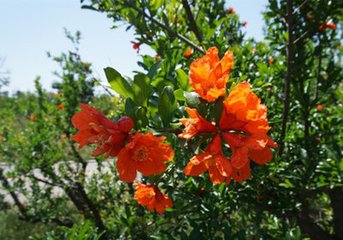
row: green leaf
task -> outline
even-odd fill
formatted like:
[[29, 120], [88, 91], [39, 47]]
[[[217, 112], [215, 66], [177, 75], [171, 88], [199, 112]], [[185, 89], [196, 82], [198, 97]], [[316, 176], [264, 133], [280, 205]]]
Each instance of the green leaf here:
[[135, 119], [135, 110], [137, 107], [136, 103], [130, 98], [127, 98], [125, 102], [125, 110], [126, 114], [132, 118], [134, 121]]
[[179, 83], [182, 90], [187, 91], [189, 89], [188, 80], [188, 75], [180, 68], [181, 69], [176, 69], [176, 76], [177, 80]]
[[133, 90], [130, 84], [126, 79], [121, 76], [121, 74], [114, 69], [110, 67], [108, 67], [104, 69], [106, 77], [111, 88], [121, 96], [124, 98], [132, 97], [133, 95]]
[[186, 99], [184, 95], [184, 91], [182, 89], [178, 89], [174, 91], [174, 95], [176, 99], [176, 100], [181, 101], [185, 101]]
[[153, 89], [151, 85], [150, 84], [150, 79], [145, 75], [141, 73], [135, 75], [133, 85], [134, 101], [139, 105], [143, 106], [147, 106], [148, 99]]
[[144, 107], [138, 107], [135, 112], [136, 120], [137, 118], [137, 123], [139, 128], [142, 127], [146, 127], [148, 125], [149, 121], [147, 117], [147, 109]]
[[171, 86], [165, 86], [163, 90], [159, 100], [158, 108], [160, 116], [164, 125], [165, 126], [169, 126], [172, 118], [172, 115], [174, 111], [176, 108], [175, 98], [173, 92], [173, 90]]
[[153, 79], [155, 76], [159, 68], [161, 67], [162, 61], [159, 61], [153, 65], [152, 66], [149, 71], [147, 75], [150, 79]]
[[266, 74], [268, 74], [268, 70], [269, 72], [268, 68], [267, 64], [266, 64], [262, 62], [259, 62], [255, 65], [257, 65], [259, 73], [263, 76]]
[[196, 228], [194, 228], [191, 232], [189, 238], [191, 240], [199, 240], [203, 239], [202, 235], [198, 227]]

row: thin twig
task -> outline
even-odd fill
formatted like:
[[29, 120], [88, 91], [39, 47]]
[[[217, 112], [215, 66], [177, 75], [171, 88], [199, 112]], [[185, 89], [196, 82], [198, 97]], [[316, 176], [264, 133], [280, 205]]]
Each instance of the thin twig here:
[[323, 53], [322, 48], [320, 43], [319, 48], [320, 46], [319, 60], [318, 64], [317, 73], [316, 72], [317, 76], [315, 85], [314, 94], [314, 98], [313, 103], [316, 103], [318, 99], [318, 87], [320, 79], [321, 68], [322, 64], [322, 51]]
[[12, 190], [9, 182], [7, 178], [5, 177], [4, 172], [2, 168], [0, 168], [0, 180], [3, 187], [8, 191], [12, 198], [19, 211], [23, 217], [26, 217], [26, 211], [27, 211], [24, 205], [25, 204], [22, 204], [17, 194]]
[[203, 54], [205, 54], [205, 51], [200, 47], [184, 36], [175, 31], [168, 26], [165, 25], [149, 15], [143, 10], [142, 10], [138, 8], [130, 2], [128, 1], [124, 1], [124, 4], [133, 9], [143, 16], [144, 17], [158, 25], [160, 27], [164, 29], [172, 35], [178, 38], [183, 41], [197, 51]]
[[288, 34], [287, 55], [287, 71], [285, 87], [284, 94], [284, 106], [282, 120], [282, 125], [280, 139], [279, 141], [280, 145], [279, 152], [279, 156], [281, 156], [283, 152], [284, 147], [284, 143], [286, 132], [288, 116], [289, 112], [290, 98], [290, 87], [292, 74], [293, 54], [293, 17], [292, 13], [293, 11], [292, 0], [287, 0], [287, 26]]
[[42, 179], [32, 174], [31, 174], [27, 176], [31, 178], [32, 178], [38, 181], [46, 184], [51, 186], [58, 187], [63, 187], [63, 186], [57, 183], [54, 183], [44, 179]]
[[310, 31], [311, 30], [309, 30], [305, 32], [299, 37], [293, 41], [293, 44], [295, 44], [308, 34]]
[[303, 0], [305, 1], [298, 6], [298, 7], [293, 10], [292, 14], [293, 14], [297, 11], [299, 11], [297, 10], [301, 8], [310, 0]]
[[109, 91], [107, 86], [104, 86], [99, 80], [98, 83], [106, 92], [109, 96], [114, 97], [115, 97], [115, 95]]
[[203, 39], [202, 35], [198, 27], [197, 26], [192, 13], [188, 2], [187, 0], [182, 0], [182, 4], [185, 10], [187, 17], [189, 21], [189, 25], [191, 29], [195, 34], [199, 42], [201, 43]]

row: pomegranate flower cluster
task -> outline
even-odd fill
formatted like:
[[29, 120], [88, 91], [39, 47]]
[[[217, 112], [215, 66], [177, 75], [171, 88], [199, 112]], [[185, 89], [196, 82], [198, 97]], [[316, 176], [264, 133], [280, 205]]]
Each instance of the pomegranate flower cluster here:
[[[250, 160], [261, 166], [273, 159], [273, 154], [270, 147], [275, 148], [278, 146], [267, 134], [270, 128], [268, 123], [267, 114], [267, 108], [250, 88], [250, 84], [246, 82], [242, 82], [235, 86], [228, 96], [223, 102], [223, 109], [218, 126], [213, 122], [208, 121], [198, 113], [196, 109], [185, 108], [190, 117], [179, 120], [185, 126], [183, 133], [179, 134], [179, 138], [183, 138], [189, 140], [198, 135], [205, 134], [213, 136], [209, 144], [203, 153], [198, 154], [191, 158], [184, 170], [185, 175], [196, 176], [208, 171], [211, 180], [215, 185], [224, 182], [227, 184], [233, 179], [239, 182], [250, 178]], [[219, 61], [217, 48], [210, 48], [204, 57], [195, 61], [191, 66], [190, 78], [192, 87], [203, 99], [209, 102], [213, 101], [226, 94], [226, 83], [231, 68], [233, 64], [233, 54], [230, 52], [225, 53], [223, 59]], [[223, 146], [226, 144], [229, 148], [231, 155], [227, 156], [223, 154]], [[199, 91], [200, 87], [203, 91]]]
[[[203, 151], [193, 156], [184, 168], [184, 174], [188, 176], [196, 176], [208, 172], [211, 181], [215, 184], [224, 183], [229, 184], [232, 178], [240, 183], [244, 180], [250, 178], [250, 165], [251, 161], [257, 164], [262, 165], [272, 160], [273, 156], [272, 148], [276, 148], [277, 144], [267, 135], [270, 128], [267, 117], [267, 108], [250, 88], [250, 84], [246, 82], [239, 83], [231, 90], [225, 100], [218, 100], [227, 95], [226, 85], [233, 65], [233, 53], [227, 50], [222, 59], [218, 58], [218, 48], [211, 47], [203, 57], [194, 61], [190, 66], [189, 81], [195, 92], [208, 102], [208, 107], [213, 102], [223, 101], [223, 107], [220, 119], [215, 122], [213, 116], [209, 121], [195, 109], [186, 107], [189, 118], [179, 119], [184, 128], [183, 132], [177, 137], [189, 140], [201, 135], [209, 139], [209, 144]], [[134, 123], [130, 117], [124, 116], [116, 122], [111, 121], [96, 109], [86, 104], [81, 104], [81, 111], [75, 114], [72, 119], [72, 123], [79, 131], [70, 138], [79, 143], [80, 147], [92, 144], [96, 145], [93, 156], [105, 154], [105, 158], [110, 157], [117, 157], [116, 167], [121, 181], [130, 183], [135, 181], [138, 172], [146, 177], [157, 174], [162, 174], [166, 169], [168, 164], [174, 157], [174, 152], [170, 145], [166, 144], [164, 136], [155, 136], [151, 133], [132, 132]], [[172, 200], [158, 189], [156, 181], [153, 185], [134, 182], [135, 192], [134, 199], [151, 211], [155, 211], [161, 214], [165, 212], [165, 208], [169, 208], [173, 205]]]
[[[118, 156], [116, 167], [118, 171], [120, 180], [126, 182], [134, 182], [138, 171], [144, 176], [149, 176], [155, 174], [160, 174], [165, 171], [167, 166], [165, 163], [170, 161], [174, 158], [174, 153], [171, 147], [167, 144], [163, 143], [166, 137], [157, 137], [150, 133], [143, 134], [139, 132], [134, 133], [130, 133], [134, 125], [133, 121], [130, 117], [124, 116], [119, 119], [117, 123], [112, 121], [107, 118], [100, 112], [91, 106], [85, 104], [81, 104], [81, 111], [75, 114], [72, 119], [72, 123], [79, 131], [70, 138], [79, 143], [80, 147], [87, 145], [94, 144], [97, 146], [92, 156], [97, 156], [105, 153], [105, 158]], [[164, 213], [164, 208], [171, 207], [172, 203], [170, 199], [159, 190], [156, 186], [151, 185], [144, 187], [141, 183], [136, 186], [137, 191], [135, 197], [141, 205], [146, 206], [150, 210], [155, 210], [160, 213]], [[146, 193], [145, 197], [142, 196]]]

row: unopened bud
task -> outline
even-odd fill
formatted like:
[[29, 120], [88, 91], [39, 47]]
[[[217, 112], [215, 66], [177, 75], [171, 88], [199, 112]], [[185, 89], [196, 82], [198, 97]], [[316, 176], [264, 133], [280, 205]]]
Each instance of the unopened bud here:
[[124, 132], [128, 132], [133, 128], [134, 124], [133, 120], [130, 117], [124, 116], [120, 118], [118, 122], [119, 129]]

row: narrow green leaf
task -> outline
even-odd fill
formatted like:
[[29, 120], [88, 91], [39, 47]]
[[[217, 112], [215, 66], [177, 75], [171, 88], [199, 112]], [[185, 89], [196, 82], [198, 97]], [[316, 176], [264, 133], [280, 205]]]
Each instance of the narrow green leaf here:
[[136, 120], [137, 118], [137, 123], [139, 128], [141, 127], [145, 127], [147, 126], [149, 122], [147, 116], [147, 109], [144, 107], [138, 107], [135, 112]]
[[155, 76], [159, 68], [161, 67], [162, 61], [159, 61], [153, 65], [152, 66], [149, 71], [147, 75], [150, 79], [153, 79]]
[[178, 89], [174, 91], [174, 95], [176, 99], [176, 100], [181, 101], [185, 101], [186, 99], [184, 95], [184, 91], [182, 89]]
[[150, 79], [145, 75], [141, 73], [135, 75], [133, 85], [134, 101], [139, 105], [143, 106], [147, 106], [148, 99], [153, 89], [151, 85], [150, 84]]
[[176, 108], [175, 98], [173, 92], [173, 90], [171, 86], [165, 86], [163, 90], [159, 100], [158, 108], [160, 116], [164, 125], [165, 126], [169, 126], [172, 118], [172, 115], [174, 111]]
[[137, 106], [134, 101], [130, 98], [126, 98], [125, 105], [125, 110], [126, 114], [132, 118], [134, 121], [135, 119], [135, 110], [137, 107]]
[[176, 76], [177, 80], [179, 83], [182, 90], [187, 91], [189, 89], [188, 80], [188, 75], [180, 68], [181, 69], [176, 69]]

